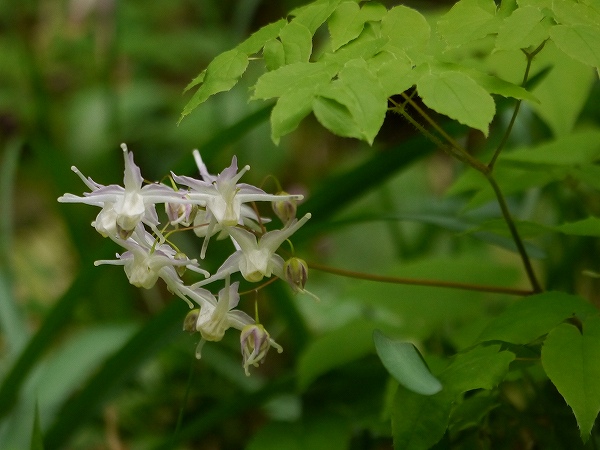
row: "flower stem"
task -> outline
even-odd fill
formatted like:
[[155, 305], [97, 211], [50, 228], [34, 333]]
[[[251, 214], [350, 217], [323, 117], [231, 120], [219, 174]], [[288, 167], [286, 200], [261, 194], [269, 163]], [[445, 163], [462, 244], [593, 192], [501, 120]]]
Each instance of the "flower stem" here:
[[459, 289], [465, 290], [522, 296], [532, 295], [536, 291], [510, 288], [505, 287], [481, 285], [466, 283], [448, 281], [408, 278], [378, 275], [352, 271], [331, 267], [315, 263], [308, 262], [309, 267], [313, 269], [341, 276], [372, 281], [398, 284], [427, 286], [432, 287], [439, 287]]

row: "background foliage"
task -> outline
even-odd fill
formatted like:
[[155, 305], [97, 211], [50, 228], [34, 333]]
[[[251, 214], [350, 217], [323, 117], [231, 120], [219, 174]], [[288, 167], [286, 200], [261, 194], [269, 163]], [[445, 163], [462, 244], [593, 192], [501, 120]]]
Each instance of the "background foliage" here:
[[[359, 448], [596, 448], [600, 335], [598, 316], [599, 157], [598, 6], [595, 2], [554, 1], [504, 2], [497, 11], [484, 1], [409, 5], [386, 11], [397, 3], [320, 2], [332, 9], [318, 22], [319, 10], [306, 8], [279, 22], [301, 2], [215, 1], [42, 2], [33, 0], [0, 4], [0, 201], [2, 206], [0, 242], [0, 447], [9, 448], [134, 448]], [[227, 166], [233, 155], [252, 168], [246, 180], [259, 185], [271, 173], [288, 189], [308, 194], [301, 209], [314, 215], [295, 240], [297, 252], [313, 264], [378, 275], [528, 290], [531, 286], [486, 178], [440, 150], [399, 115], [388, 111], [387, 97], [409, 90], [414, 83], [428, 113], [474, 157], [487, 163], [503, 137], [518, 98], [525, 98], [510, 136], [494, 170], [545, 293], [523, 299], [506, 293], [359, 280], [311, 269], [308, 286], [321, 300], [293, 296], [282, 282], [260, 291], [261, 317], [284, 348], [250, 378], [244, 377], [235, 336], [205, 348], [201, 362], [193, 359], [195, 340], [180, 331], [186, 307], [160, 286], [148, 291], [132, 288], [117, 268], [92, 266], [93, 260], [109, 258], [116, 250], [88, 225], [96, 214], [89, 208], [57, 204], [57, 196], [82, 189], [69, 169], [72, 164], [105, 185], [122, 178], [120, 142], [127, 142], [147, 179], [159, 180], [170, 171], [194, 174], [191, 150], [198, 147], [211, 170]], [[415, 345], [445, 390], [417, 394], [400, 362], [420, 361]], [[519, 49], [537, 45], [548, 37], [552, 38], [533, 59], [527, 90], [520, 87], [527, 61]], [[468, 103], [449, 105], [439, 89], [452, 90]], [[391, 354], [373, 341], [373, 330], [380, 329]], [[374, 58], [384, 47], [395, 59]], [[376, 34], [377, 21], [393, 45]], [[268, 30], [246, 38], [270, 22]], [[253, 298], [242, 302], [251, 313]], [[206, 262], [213, 271], [221, 259]], [[180, 243], [193, 252], [195, 242]], [[264, 62], [250, 57], [262, 51]]]

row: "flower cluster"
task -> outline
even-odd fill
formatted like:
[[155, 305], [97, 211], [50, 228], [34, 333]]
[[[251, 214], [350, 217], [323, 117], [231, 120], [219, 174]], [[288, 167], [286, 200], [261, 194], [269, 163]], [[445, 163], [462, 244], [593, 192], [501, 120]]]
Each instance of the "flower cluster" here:
[[[304, 288], [307, 276], [306, 262], [294, 257], [286, 261], [276, 253], [281, 244], [309, 220], [310, 214], [296, 220], [296, 202], [302, 199], [302, 195], [291, 195], [284, 192], [269, 194], [254, 186], [238, 182], [250, 166], [238, 170], [236, 156], [232, 160], [231, 165], [217, 175], [210, 175], [197, 149], [193, 153], [201, 179], [171, 174], [173, 187], [159, 183], [145, 184], [140, 171], [126, 145], [122, 144], [125, 165], [123, 185], [102, 185], [83, 175], [76, 167], [71, 167], [90, 190], [81, 196], [66, 193], [57, 200], [64, 203], [82, 203], [102, 208], [91, 225], [103, 236], [109, 238], [126, 250], [113, 260], [96, 260], [95, 265], [105, 264], [122, 265], [129, 282], [138, 287], [149, 289], [161, 278], [172, 293], [187, 302], [191, 309], [184, 321], [184, 330], [201, 333], [195, 356], [199, 359], [205, 341], [220, 341], [229, 328], [239, 329], [244, 371], [249, 376], [249, 367], [263, 362], [270, 347], [274, 347], [279, 353], [282, 349], [259, 322], [236, 308], [240, 299], [238, 282], [231, 283], [231, 276], [238, 272], [248, 282], [258, 282], [273, 275], [287, 281], [295, 292], [309, 293]], [[198, 259], [190, 259], [167, 240], [170, 232], [190, 229], [203, 240], [199, 257], [204, 260], [211, 237], [231, 240], [235, 250], [212, 276], [200, 266]], [[273, 210], [283, 223], [283, 228], [268, 231], [263, 226], [271, 220], [259, 215], [254, 202], [271, 202]], [[201, 274], [206, 278], [187, 286], [180, 276], [186, 268]], [[223, 279], [225, 285], [216, 296], [204, 286]], [[164, 205], [167, 222], [162, 228], [156, 208], [157, 204]]]

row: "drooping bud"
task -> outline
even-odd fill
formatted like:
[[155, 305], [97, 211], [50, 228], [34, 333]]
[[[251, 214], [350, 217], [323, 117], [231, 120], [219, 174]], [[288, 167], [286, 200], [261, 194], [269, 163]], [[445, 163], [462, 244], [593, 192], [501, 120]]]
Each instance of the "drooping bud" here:
[[242, 329], [240, 337], [241, 349], [243, 357], [243, 365], [246, 375], [250, 376], [249, 366], [258, 367], [259, 363], [263, 363], [270, 347], [275, 347], [280, 354], [284, 349], [272, 339], [264, 327], [260, 324], [249, 324]]
[[197, 205], [186, 204], [176, 203], [165, 203], [165, 211], [172, 226], [180, 225], [188, 227], [193, 223], [198, 209]]
[[308, 276], [308, 265], [304, 260], [296, 257], [293, 257], [284, 262], [283, 270], [285, 280], [291, 287], [294, 292], [304, 292], [304, 288], [306, 284]]
[[[288, 223], [296, 217], [297, 205], [297, 201], [292, 198], [286, 198], [285, 200], [272, 201], [272, 207], [274, 212], [284, 224]], [[280, 191], [275, 195], [288, 196], [291, 195], [284, 191]]]
[[[185, 273], [187, 269], [185, 265], [180, 265], [175, 267], [176, 271], [181, 278]], [[178, 251], [174, 256], [175, 261], [176, 260], [186, 260], [188, 259], [186, 254], [180, 251]]]
[[184, 320], [183, 325], [183, 330], [192, 333], [196, 332], [196, 323], [200, 313], [200, 309], [196, 308], [188, 312]]

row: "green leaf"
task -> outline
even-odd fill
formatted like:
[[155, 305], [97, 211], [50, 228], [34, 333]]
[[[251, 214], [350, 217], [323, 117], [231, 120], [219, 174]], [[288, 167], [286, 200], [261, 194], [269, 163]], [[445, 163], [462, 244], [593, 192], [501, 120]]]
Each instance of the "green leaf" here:
[[442, 391], [430, 396], [423, 396], [410, 391], [400, 386], [394, 399], [392, 418], [392, 432], [394, 440], [394, 449], [410, 450], [426, 449], [431, 447], [441, 439], [448, 425], [450, 413], [453, 405], [458, 396], [467, 391], [478, 389], [492, 389], [503, 379], [508, 371], [509, 365], [514, 359], [515, 355], [507, 351], [498, 351], [500, 346], [480, 346], [462, 354], [457, 355], [453, 363], [441, 372], [438, 377], [443, 385]]
[[267, 25], [258, 30], [236, 47], [236, 50], [247, 55], [251, 55], [259, 52], [267, 42], [276, 38], [282, 29], [287, 25], [287, 21], [283, 18], [278, 21]]
[[430, 448], [442, 438], [448, 426], [449, 417], [454, 397], [443, 391], [433, 396], [424, 396], [408, 390], [400, 386], [394, 398], [392, 412], [392, 431], [394, 450], [421, 450]]
[[314, 2], [296, 9], [291, 12], [290, 15], [295, 17], [296, 21], [306, 26], [313, 35], [317, 30], [331, 15], [335, 11], [341, 0], [318, 0]]
[[525, 165], [531, 167], [532, 165], [543, 166], [574, 166], [594, 162], [600, 157], [600, 129], [593, 128], [576, 131], [563, 137], [540, 144], [533, 147], [523, 147], [503, 153], [501, 156], [502, 163], [507, 163]]
[[[418, 71], [413, 69], [412, 65], [408, 59], [400, 59], [393, 56], [386, 52], [380, 54], [375, 58], [367, 62], [375, 73], [387, 97], [404, 92], [416, 83], [420, 75]], [[389, 55], [388, 61], [381, 63], [374, 60], [381, 59], [386, 56], [378, 56], [381, 55]]]
[[31, 439], [30, 450], [44, 450], [43, 439], [43, 435], [41, 427], [39, 414], [39, 410], [37, 402], [36, 402], [34, 414], [34, 421], [31, 435]]
[[584, 64], [596, 67], [600, 67], [600, 26], [587, 25], [581, 24], [575, 24], [573, 25], [559, 25], [553, 26], [550, 30], [550, 36], [558, 48], [574, 59]]
[[285, 65], [285, 54], [282, 42], [277, 39], [273, 39], [266, 42], [263, 49], [263, 56], [267, 70], [271, 71]]
[[480, 130], [487, 136], [489, 124], [495, 113], [495, 105], [491, 96], [471, 78], [463, 73], [455, 71], [447, 71], [437, 74], [430, 73], [421, 77], [417, 83], [417, 89], [424, 103], [432, 109], [473, 128]]
[[346, 363], [356, 360], [372, 352], [373, 348], [372, 334], [375, 324], [364, 320], [357, 320], [330, 332], [312, 342], [301, 355], [298, 361], [298, 384], [300, 389], [304, 390], [319, 376]]
[[300, 62], [283, 66], [277, 69], [262, 75], [258, 80], [254, 87], [254, 93], [251, 99], [267, 99], [275, 97], [279, 97], [292, 90], [303, 88], [318, 87], [329, 82], [337, 71], [337, 66], [333, 64], [321, 62], [312, 63], [304, 62]]
[[542, 364], [548, 376], [573, 411], [580, 429], [581, 438], [585, 442], [589, 439], [590, 433], [600, 409], [600, 348], [600, 317], [592, 316], [583, 323], [583, 329], [581, 333], [575, 326], [568, 324], [562, 324], [555, 328], [548, 336], [542, 349]]
[[270, 118], [271, 124], [271, 137], [274, 143], [278, 144], [281, 137], [295, 130], [303, 118], [307, 116], [312, 111], [313, 103], [318, 85], [311, 87], [294, 89], [285, 93], [280, 97], [272, 110]]
[[600, 25], [600, 9], [598, 9], [598, 5], [596, 2], [596, 8], [594, 8], [593, 2], [589, 2], [572, 0], [552, 0], [551, 8], [558, 23], [565, 25], [583, 24], [592, 25]]
[[437, 25], [438, 31], [449, 47], [457, 47], [484, 37], [497, 31], [499, 26], [499, 22], [496, 17], [496, 6], [493, 0], [460, 0], [438, 21]]
[[362, 16], [360, 7], [355, 1], [346, 1], [339, 4], [339, 5], [328, 21], [328, 26], [331, 39], [331, 45], [333, 50], [337, 49], [360, 35], [363, 29], [365, 21]]
[[306, 26], [296, 20], [294, 20], [282, 28], [279, 36], [283, 46], [285, 61], [286, 64], [301, 63], [308, 63], [312, 50], [312, 34]]
[[202, 80], [202, 84], [191, 99], [184, 108], [180, 120], [213, 95], [220, 92], [229, 90], [236, 85], [239, 79], [246, 69], [248, 64], [248, 56], [236, 49], [233, 49], [223, 53], [218, 56], [210, 63]]
[[411, 48], [423, 49], [429, 41], [430, 33], [430, 27], [423, 15], [414, 9], [401, 5], [390, 9], [381, 21], [382, 28], [381, 29], [382, 35], [390, 38], [390, 45], [397, 47], [404, 50]]
[[510, 306], [501, 314], [492, 320], [483, 331], [477, 340], [478, 342], [498, 340], [515, 344], [527, 344], [546, 334], [567, 319], [577, 317], [582, 319], [591, 314], [597, 312], [593, 305], [581, 297], [561, 292], [546, 292], [518, 300]]
[[465, 353], [458, 354], [453, 361], [438, 377], [442, 382], [444, 389], [459, 394], [476, 389], [491, 389], [497, 386], [504, 378], [508, 371], [509, 365], [515, 358], [514, 353], [507, 351], [500, 351], [500, 345], [492, 345], [488, 346], [478, 346]]
[[368, 69], [363, 61], [363, 65], [347, 65], [339, 72], [337, 80], [319, 89], [317, 96], [313, 104], [314, 113], [320, 123], [334, 133], [346, 137], [353, 137], [365, 140], [371, 145], [383, 123], [387, 109], [387, 98], [375, 75]]
[[553, 229], [562, 233], [570, 235], [583, 236], [587, 236], [600, 237], [600, 218], [590, 216], [584, 220], [566, 223], [553, 227]]
[[526, 48], [530, 46], [537, 46], [548, 37], [548, 27], [542, 23], [544, 16], [538, 8], [531, 6], [526, 6], [517, 9], [507, 18], [503, 22], [502, 26], [500, 27], [496, 41], [496, 49], [505, 50]]
[[442, 389], [442, 384], [431, 373], [425, 364], [419, 352], [412, 343], [393, 340], [384, 335], [380, 330], [373, 331], [373, 338], [377, 353], [383, 364], [390, 374], [402, 385], [413, 392], [424, 395], [432, 395], [438, 392]]

